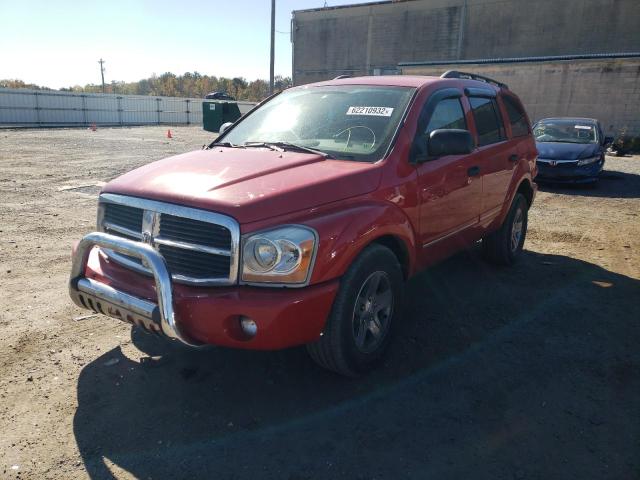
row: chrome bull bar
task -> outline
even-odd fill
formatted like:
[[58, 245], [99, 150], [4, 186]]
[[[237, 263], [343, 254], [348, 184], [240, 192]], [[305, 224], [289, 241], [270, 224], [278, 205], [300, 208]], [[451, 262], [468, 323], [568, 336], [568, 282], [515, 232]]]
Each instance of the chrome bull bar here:
[[[174, 311], [172, 285], [171, 278], [164, 258], [149, 245], [100, 232], [94, 232], [84, 236], [79, 243], [73, 259], [69, 285], [70, 296], [76, 305], [108, 316], [139, 325], [152, 332], [161, 333], [170, 338], [192, 347], [202, 346], [201, 344], [192, 340], [181, 330]], [[84, 273], [90, 253], [94, 246], [105, 248], [123, 254], [141, 259], [151, 272], [154, 278], [158, 300], [157, 304], [115, 289], [110, 286], [85, 277]]]

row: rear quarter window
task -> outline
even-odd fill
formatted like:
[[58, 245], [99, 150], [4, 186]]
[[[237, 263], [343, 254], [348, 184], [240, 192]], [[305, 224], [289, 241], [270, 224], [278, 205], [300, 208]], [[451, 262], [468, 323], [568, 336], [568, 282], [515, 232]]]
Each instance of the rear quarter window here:
[[529, 134], [530, 130], [528, 122], [524, 111], [517, 101], [508, 96], [503, 96], [502, 98], [508, 115], [513, 137], [525, 136]]

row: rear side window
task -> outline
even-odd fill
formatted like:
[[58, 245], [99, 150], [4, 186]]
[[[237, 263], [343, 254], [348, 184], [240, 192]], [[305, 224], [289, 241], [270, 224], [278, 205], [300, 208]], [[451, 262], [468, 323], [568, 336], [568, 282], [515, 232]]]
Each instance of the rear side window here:
[[516, 101], [508, 96], [504, 96], [502, 97], [508, 115], [511, 126], [513, 136], [516, 137], [525, 136], [529, 134], [529, 126], [523, 109]]
[[505, 138], [503, 127], [495, 99], [482, 97], [469, 97], [469, 101], [471, 106], [478, 134], [478, 145], [481, 146], [499, 142]]
[[436, 106], [430, 119], [424, 134], [428, 135], [433, 131], [437, 129], [467, 129], [463, 108], [458, 98], [448, 98], [440, 101]]

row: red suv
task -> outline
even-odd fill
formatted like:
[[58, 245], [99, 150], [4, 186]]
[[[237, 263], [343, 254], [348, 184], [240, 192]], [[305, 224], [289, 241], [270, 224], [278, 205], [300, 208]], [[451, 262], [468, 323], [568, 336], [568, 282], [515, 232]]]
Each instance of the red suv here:
[[98, 231], [85, 236], [75, 248], [70, 284], [71, 297], [77, 305], [126, 321], [190, 346], [215, 345], [252, 349], [278, 349], [305, 344], [315, 362], [347, 376], [367, 370], [383, 353], [398, 315], [405, 281], [419, 271], [481, 240], [486, 257], [499, 264], [513, 264], [522, 250], [527, 227], [527, 213], [536, 193], [536, 148], [527, 116], [518, 98], [503, 84], [472, 74], [448, 72], [441, 77], [396, 76], [345, 78], [292, 88], [264, 102], [226, 130], [209, 147], [149, 164], [107, 183], [99, 197]]

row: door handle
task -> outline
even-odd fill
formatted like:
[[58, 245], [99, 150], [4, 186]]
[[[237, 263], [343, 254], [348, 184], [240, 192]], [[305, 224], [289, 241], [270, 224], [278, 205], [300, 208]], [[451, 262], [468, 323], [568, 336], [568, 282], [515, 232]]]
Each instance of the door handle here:
[[468, 167], [467, 173], [469, 177], [477, 176], [480, 172], [480, 167], [478, 166], [473, 166], [469, 168]]
[[519, 159], [518, 155], [514, 154], [513, 153], [510, 157], [509, 155], [509, 161], [514, 163], [518, 161]]

